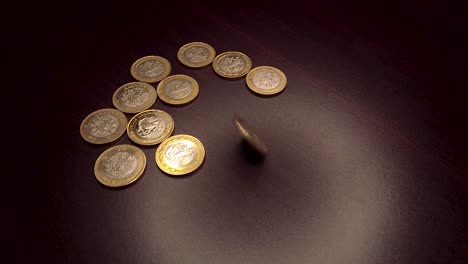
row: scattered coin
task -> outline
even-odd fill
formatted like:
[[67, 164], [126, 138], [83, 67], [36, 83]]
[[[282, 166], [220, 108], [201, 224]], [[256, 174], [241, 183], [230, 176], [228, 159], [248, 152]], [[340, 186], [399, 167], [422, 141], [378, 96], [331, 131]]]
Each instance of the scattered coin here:
[[125, 114], [120, 111], [116, 109], [108, 108], [97, 110], [87, 116], [82, 122], [80, 126], [80, 133], [83, 139], [90, 143], [95, 144], [103, 144], [111, 142], [117, 139], [124, 134], [126, 129], [127, 121]]
[[268, 149], [266, 145], [257, 135], [251, 128], [247, 122], [239, 116], [235, 116], [233, 120], [233, 121], [244, 140], [251, 146], [260, 154], [265, 155], [268, 151]]
[[114, 146], [104, 151], [98, 158], [95, 163], [94, 172], [97, 180], [104, 185], [111, 187], [119, 187], [127, 185], [138, 179], [142, 174], [146, 166], [146, 157], [143, 151], [137, 147], [129, 144], [124, 144], [120, 145]]
[[169, 75], [171, 71], [171, 65], [169, 61], [165, 58], [158, 56], [146, 56], [139, 59], [132, 64], [131, 69], [131, 75], [137, 80], [141, 82], [150, 83], [154, 83], [159, 81], [163, 79]]
[[190, 135], [185, 135], [175, 135], [168, 138], [159, 145], [155, 153], [155, 159], [159, 168], [164, 172], [171, 175], [182, 175], [187, 174], [197, 169], [203, 162], [205, 155], [205, 151], [202, 143], [196, 138]]
[[287, 79], [284, 73], [278, 69], [274, 67], [268, 66], [260, 66], [253, 69], [247, 74], [246, 79], [247, 86], [253, 91], [259, 94], [268, 95], [272, 95], [281, 92], [285, 87], [287, 83]]
[[124, 84], [120, 87], [114, 92], [112, 100], [115, 107], [119, 110], [125, 113], [137, 113], [145, 110], [152, 106], [155, 102], [157, 98], [157, 93], [153, 86], [147, 83], [141, 82], [132, 82]]
[[174, 123], [173, 119], [167, 112], [160, 110], [150, 109], [152, 110], [146, 110], [136, 114], [129, 122], [127, 128], [127, 133], [130, 139], [134, 142], [141, 145], [153, 145], [158, 144], [171, 135], [174, 129]]
[[178, 74], [169, 76], [160, 82], [157, 87], [157, 93], [160, 99], [168, 104], [179, 105], [187, 103], [195, 99], [199, 92], [199, 86], [196, 80], [188, 75]]
[[216, 56], [213, 62], [213, 68], [215, 72], [221, 76], [228, 78], [238, 78], [243, 76], [249, 72], [252, 66], [252, 62], [248, 56], [240, 52], [234, 51], [227, 51]]
[[186, 44], [179, 49], [177, 56], [178, 60], [183, 64], [189, 67], [196, 68], [203, 67], [210, 64], [213, 60], [216, 54], [214, 48], [210, 45], [206, 43], [200, 42], [192, 42]]

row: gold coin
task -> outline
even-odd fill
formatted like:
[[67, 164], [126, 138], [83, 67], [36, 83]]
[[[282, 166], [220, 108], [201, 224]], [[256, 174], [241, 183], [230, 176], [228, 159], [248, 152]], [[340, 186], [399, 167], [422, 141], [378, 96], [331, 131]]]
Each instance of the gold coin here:
[[278, 69], [274, 67], [268, 66], [258, 66], [253, 69], [247, 74], [246, 79], [247, 86], [253, 91], [259, 94], [266, 95], [272, 95], [281, 92], [285, 88], [287, 83], [287, 79], [284, 73]]
[[139, 59], [132, 64], [131, 69], [131, 75], [137, 80], [141, 82], [150, 83], [154, 83], [159, 81], [163, 79], [169, 75], [171, 71], [171, 65], [169, 61], [165, 58], [158, 56], [146, 56]]
[[259, 138], [255, 132], [254, 132], [246, 121], [238, 116], [235, 116], [233, 120], [233, 121], [244, 140], [251, 146], [259, 153], [263, 155], [265, 155], [268, 151], [268, 149], [264, 142]]
[[195, 99], [199, 92], [199, 86], [196, 80], [188, 75], [178, 74], [169, 76], [160, 82], [157, 87], [157, 93], [160, 99], [165, 102], [169, 104], [178, 105], [187, 103]]
[[243, 76], [249, 72], [252, 66], [252, 62], [248, 56], [240, 52], [234, 51], [228, 51], [217, 55], [213, 62], [213, 68], [215, 72], [221, 76], [228, 78], [238, 78]]
[[130, 139], [134, 142], [141, 145], [154, 145], [159, 143], [171, 135], [174, 129], [174, 123], [173, 119], [167, 112], [160, 110], [150, 109], [152, 110], [146, 110], [139, 113], [132, 117], [128, 124], [127, 129], [127, 133]]
[[153, 86], [147, 83], [141, 82], [131, 82], [123, 85], [116, 90], [113, 95], [113, 105], [119, 110], [125, 113], [137, 113], [145, 110], [152, 106], [155, 102], [157, 98], [157, 93]]
[[95, 163], [94, 172], [97, 180], [104, 185], [111, 187], [119, 187], [127, 185], [138, 179], [142, 174], [146, 166], [146, 157], [143, 151], [137, 147], [129, 144], [124, 144], [120, 145], [114, 146], [104, 151], [98, 158]]
[[205, 155], [205, 151], [202, 143], [196, 138], [190, 135], [175, 135], [168, 138], [159, 145], [155, 153], [155, 159], [158, 166], [161, 170], [168, 174], [175, 175], [182, 175], [187, 174], [197, 169], [203, 162]]
[[177, 54], [178, 60], [183, 64], [189, 67], [196, 68], [203, 67], [210, 64], [213, 60], [216, 54], [214, 48], [210, 45], [206, 43], [200, 42], [192, 42], [186, 44], [180, 48]]
[[126, 115], [117, 109], [109, 108], [104, 109], [96, 110], [87, 116], [82, 122], [80, 126], [80, 133], [83, 139], [90, 143], [95, 144], [103, 144], [111, 142], [117, 139], [122, 136], [126, 129], [127, 121]]

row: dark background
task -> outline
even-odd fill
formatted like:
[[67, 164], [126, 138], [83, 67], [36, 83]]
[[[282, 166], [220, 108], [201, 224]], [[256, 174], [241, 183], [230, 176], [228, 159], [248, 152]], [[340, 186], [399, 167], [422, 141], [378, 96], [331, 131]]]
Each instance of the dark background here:
[[[355, 2], [243, 1], [188, 1], [110, 3], [98, 2], [18, 5], [16, 20], [4, 20], [10, 46], [5, 51], [12, 78], [21, 88], [15, 89], [26, 111], [19, 126], [8, 131], [21, 135], [26, 143], [15, 163], [14, 189], [8, 188], [8, 203], [15, 210], [5, 238], [13, 242], [15, 263], [322, 263], [467, 263], [467, 105], [465, 51], [466, 9], [456, 3], [428, 1]], [[132, 81], [130, 66], [136, 59], [148, 55], [162, 55], [172, 63], [172, 74], [187, 74], [199, 81], [200, 93], [194, 103], [181, 107], [169, 106], [158, 100], [152, 108], [166, 110], [175, 120], [175, 134], [190, 134], [202, 140], [207, 156], [202, 167], [190, 176], [178, 178], [164, 175], [153, 162], [156, 146], [143, 148], [147, 158], [147, 168], [140, 180], [126, 188], [115, 190], [100, 186], [93, 174], [94, 161], [105, 149], [116, 144], [131, 143], [126, 135], [109, 145], [97, 146], [86, 143], [79, 135], [80, 122], [92, 111], [112, 106], [112, 94], [122, 84]], [[197, 70], [185, 68], [177, 61], [176, 54], [180, 46], [193, 41], [208, 42], [219, 53], [230, 50], [240, 51], [252, 58], [253, 66], [270, 65], [281, 69], [289, 79], [284, 93], [269, 98], [259, 97], [249, 91], [243, 79], [230, 81], [219, 78], [210, 67]], [[257, 160], [242, 142], [232, 122], [235, 113], [244, 117], [270, 147], [270, 154], [263, 160]]]

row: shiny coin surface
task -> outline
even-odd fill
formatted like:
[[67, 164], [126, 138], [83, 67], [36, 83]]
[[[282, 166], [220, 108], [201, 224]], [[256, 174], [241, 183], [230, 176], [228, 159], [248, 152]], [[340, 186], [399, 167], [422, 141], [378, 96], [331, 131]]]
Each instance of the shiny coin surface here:
[[80, 133], [83, 139], [90, 143], [95, 144], [103, 144], [111, 142], [117, 139], [122, 136], [126, 129], [127, 123], [127, 119], [124, 113], [116, 109], [109, 108], [105, 108], [93, 112], [86, 117], [82, 122], [80, 128]]
[[111, 187], [119, 187], [127, 185], [138, 179], [142, 174], [146, 166], [146, 156], [142, 150], [135, 146], [127, 144], [114, 146], [104, 151], [98, 158], [95, 163], [94, 172], [97, 180], [104, 185]]
[[173, 119], [167, 112], [160, 110], [153, 110], [146, 110], [139, 113], [132, 117], [128, 124], [127, 129], [127, 133], [130, 139], [134, 142], [141, 145], [154, 145], [159, 143], [171, 135], [174, 129], [174, 123]]
[[157, 87], [157, 93], [160, 99], [169, 104], [178, 105], [187, 103], [195, 99], [199, 92], [199, 86], [196, 80], [191, 77], [186, 75], [179, 74], [169, 76], [160, 82]]
[[268, 152], [268, 148], [252, 129], [246, 121], [238, 116], [235, 116], [233, 120], [233, 121], [239, 132], [245, 141], [251, 146], [259, 153], [263, 155], [264, 155]]
[[168, 138], [161, 143], [158, 147], [155, 154], [155, 159], [158, 166], [161, 170], [168, 174], [175, 175], [180, 175], [187, 174], [197, 169], [203, 162], [205, 155], [205, 151], [202, 143], [196, 138], [190, 135], [185, 135], [175, 135]]
[[114, 92], [112, 100], [115, 107], [119, 110], [125, 113], [137, 113], [147, 109], [153, 105], [157, 99], [157, 95], [156, 91], [153, 86], [147, 83], [141, 82], [132, 82], [124, 84], [120, 87]]
[[139, 59], [132, 64], [131, 69], [131, 75], [137, 80], [141, 82], [150, 83], [154, 83], [159, 81], [163, 79], [169, 75], [171, 71], [171, 65], [169, 61], [165, 58], [158, 56], [146, 56]]
[[285, 88], [287, 83], [287, 79], [284, 73], [278, 69], [274, 67], [268, 66], [260, 66], [254, 68], [247, 74], [246, 81], [247, 85], [250, 89], [256, 93], [266, 95], [270, 95], [275, 94], [281, 92]]
[[191, 42], [181, 47], [178, 52], [177, 55], [178, 60], [183, 64], [189, 67], [196, 68], [203, 67], [210, 64], [214, 60], [216, 53], [213, 47], [207, 43], [199, 42]]
[[240, 52], [234, 51], [228, 51], [217, 55], [213, 62], [213, 68], [216, 73], [224, 77], [229, 78], [238, 78], [243, 76], [248, 73], [251, 69], [252, 65], [250, 58], [246, 55]]

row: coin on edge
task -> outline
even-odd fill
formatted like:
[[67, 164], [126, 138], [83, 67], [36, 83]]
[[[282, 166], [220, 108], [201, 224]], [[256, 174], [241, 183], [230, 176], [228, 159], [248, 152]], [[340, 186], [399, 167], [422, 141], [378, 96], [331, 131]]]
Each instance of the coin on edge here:
[[139, 59], [132, 64], [131, 69], [131, 75], [137, 80], [141, 82], [150, 83], [154, 83], [159, 81], [163, 79], [169, 75], [171, 71], [171, 64], [167, 59], [160, 56], [146, 56]]
[[146, 157], [143, 151], [134, 145], [126, 144], [114, 146], [104, 151], [98, 158], [95, 163], [94, 172], [97, 180], [104, 185], [111, 187], [119, 187], [127, 185], [135, 181], [142, 175], [146, 165]]
[[206, 43], [202, 42], [192, 42], [186, 44], [180, 48], [177, 54], [177, 57], [180, 62], [186, 66], [193, 68], [198, 68], [206, 66], [210, 64], [214, 59], [216, 55], [214, 48], [210, 45]]
[[127, 118], [124, 113], [116, 109], [110, 108], [105, 108], [103, 109], [97, 110], [88, 115], [82, 122], [80, 126], [80, 133], [83, 139], [90, 143], [95, 144], [102, 144], [109, 143], [116, 140], [123, 135], [126, 129], [127, 123]]
[[227, 51], [216, 56], [213, 62], [213, 68], [215, 72], [221, 76], [228, 78], [238, 78], [243, 76], [247, 74], [251, 70], [252, 64], [250, 58], [246, 55], [240, 52], [234, 51]]
[[196, 80], [188, 75], [178, 74], [169, 76], [160, 82], [157, 87], [157, 93], [160, 99], [165, 102], [169, 104], [178, 105], [187, 103], [195, 99], [199, 92], [199, 86]]
[[167, 112], [160, 110], [150, 109], [152, 110], [146, 110], [139, 113], [132, 117], [129, 122], [127, 128], [127, 133], [129, 138], [134, 142], [141, 145], [155, 145], [161, 142], [165, 139], [171, 135], [174, 129], [174, 123], [173, 119]]
[[125, 84], [121, 86], [114, 92], [112, 100], [114, 106], [119, 110], [125, 113], [137, 113], [145, 110], [152, 106], [155, 102], [157, 98], [157, 93], [153, 86], [147, 83], [141, 82], [131, 82]]
[[268, 149], [266, 145], [257, 135], [250, 127], [246, 120], [245, 120], [238, 116], [234, 116], [233, 121], [244, 140], [251, 146], [260, 154], [265, 155], [268, 151]]
[[266, 95], [272, 95], [281, 92], [285, 88], [287, 83], [287, 79], [284, 73], [280, 70], [274, 67], [268, 66], [258, 66], [253, 69], [247, 74], [246, 79], [247, 86], [254, 92], [259, 94]]
[[182, 175], [187, 174], [197, 169], [203, 162], [205, 155], [205, 150], [202, 143], [196, 138], [190, 135], [181, 134], [172, 136], [164, 140], [156, 149], [155, 156], [156, 163], [161, 170], [166, 173], [172, 175]]

